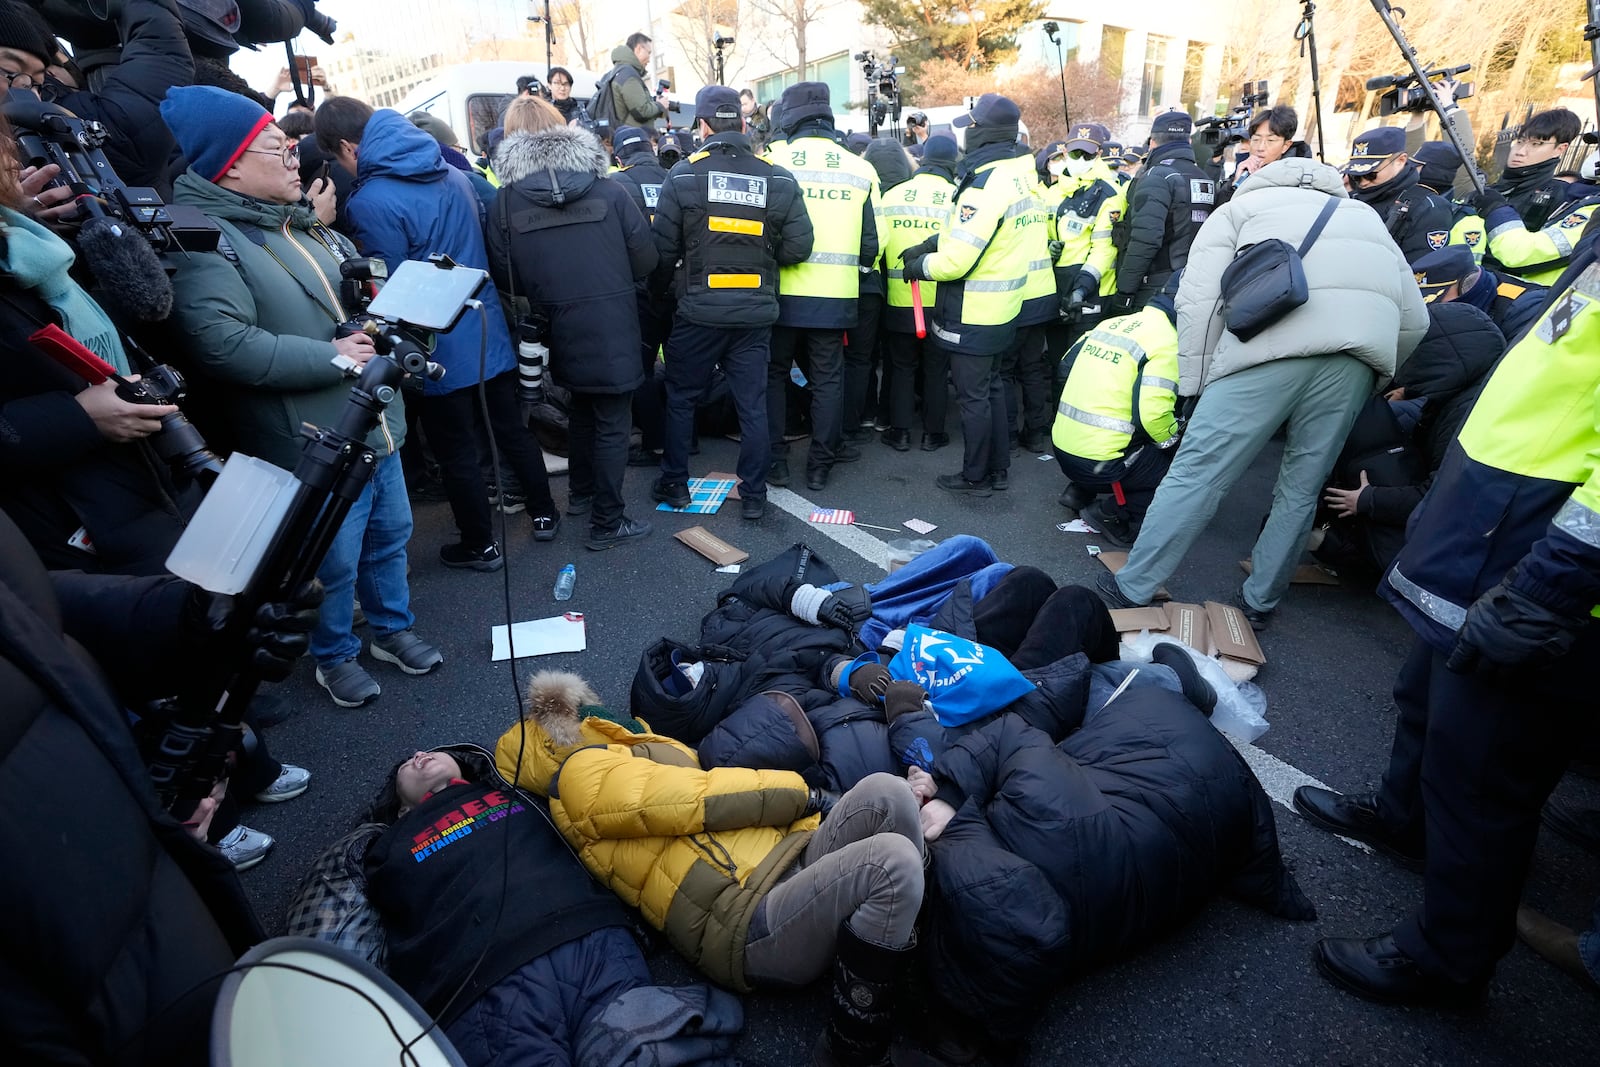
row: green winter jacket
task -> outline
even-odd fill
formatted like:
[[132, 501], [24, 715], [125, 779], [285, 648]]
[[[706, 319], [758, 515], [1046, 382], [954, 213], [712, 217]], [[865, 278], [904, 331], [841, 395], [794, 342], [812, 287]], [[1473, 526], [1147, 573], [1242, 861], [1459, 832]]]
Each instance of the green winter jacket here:
[[[222, 251], [183, 256], [173, 282], [175, 297], [173, 319], [188, 338], [190, 359], [184, 369], [209, 380], [242, 451], [293, 471], [302, 451], [301, 423], [333, 426], [349, 398], [352, 382], [333, 366], [335, 326], [350, 316], [339, 300], [340, 262], [357, 254], [348, 241], [318, 223], [308, 206], [275, 204], [248, 198], [209, 182], [190, 169], [175, 184], [175, 202], [196, 207], [217, 223], [239, 262], [233, 263]], [[405, 437], [403, 402], [397, 394], [367, 442], [381, 457], [397, 452]]]
[[645, 81], [647, 72], [633, 51], [625, 45], [620, 45], [612, 50], [611, 58], [614, 65], [622, 64], [632, 69], [618, 71], [611, 84], [614, 104], [620, 125], [631, 125], [647, 130], [654, 129], [655, 121], [666, 113], [652, 95]]

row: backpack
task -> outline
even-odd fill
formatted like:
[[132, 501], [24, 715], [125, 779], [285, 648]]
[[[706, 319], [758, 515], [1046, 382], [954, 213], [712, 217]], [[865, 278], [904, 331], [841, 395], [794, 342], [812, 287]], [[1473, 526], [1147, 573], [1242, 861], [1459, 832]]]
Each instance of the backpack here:
[[614, 89], [617, 79], [634, 70], [626, 64], [617, 64], [598, 80], [594, 93], [587, 105], [588, 118], [592, 121], [591, 129], [602, 141], [609, 142], [614, 129], [623, 124], [622, 117], [617, 110]]

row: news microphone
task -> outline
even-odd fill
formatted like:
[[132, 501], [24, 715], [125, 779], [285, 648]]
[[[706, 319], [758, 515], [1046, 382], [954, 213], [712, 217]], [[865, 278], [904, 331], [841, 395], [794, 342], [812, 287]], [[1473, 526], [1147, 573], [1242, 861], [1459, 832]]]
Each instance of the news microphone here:
[[1373, 91], [1390, 88], [1396, 85], [1400, 80], [1410, 80], [1412, 76], [1408, 75], [1401, 76], [1392, 74], [1369, 78], [1365, 83], [1365, 90]]
[[144, 322], [158, 322], [167, 318], [172, 309], [174, 297], [170, 280], [148, 241], [135, 230], [111, 217], [100, 216], [83, 223], [78, 235], [79, 249], [107, 301], [132, 318]]

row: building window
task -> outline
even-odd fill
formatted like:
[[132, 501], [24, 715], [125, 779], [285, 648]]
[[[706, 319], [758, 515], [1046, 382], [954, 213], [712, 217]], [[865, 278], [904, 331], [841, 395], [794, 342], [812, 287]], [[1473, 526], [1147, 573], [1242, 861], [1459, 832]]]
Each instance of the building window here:
[[1152, 34], [1147, 37], [1140, 93], [1139, 115], [1147, 116], [1160, 109], [1163, 100], [1168, 50], [1170, 39]]
[[1119, 27], [1105, 26], [1102, 32], [1100, 55], [1100, 68], [1103, 74], [1113, 81], [1120, 82], [1123, 76], [1124, 58], [1127, 30]]
[[1206, 45], [1191, 40], [1187, 45], [1180, 93], [1181, 101], [1191, 105], [1190, 111], [1196, 111], [1201, 97], [1204, 72]]
[[820, 81], [828, 85], [830, 92], [830, 101], [835, 110], [843, 110], [851, 100], [851, 64], [849, 52], [842, 52], [810, 64], [809, 80]]

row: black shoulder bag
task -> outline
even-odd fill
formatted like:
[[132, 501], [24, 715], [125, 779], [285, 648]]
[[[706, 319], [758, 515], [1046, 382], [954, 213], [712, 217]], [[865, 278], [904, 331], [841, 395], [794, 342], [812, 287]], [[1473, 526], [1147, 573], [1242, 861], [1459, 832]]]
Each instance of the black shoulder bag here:
[[1339, 199], [1330, 196], [1298, 249], [1279, 238], [1265, 240], [1241, 249], [1222, 274], [1221, 283], [1224, 324], [1238, 339], [1247, 341], [1306, 302], [1309, 294], [1302, 262], [1338, 205]]

